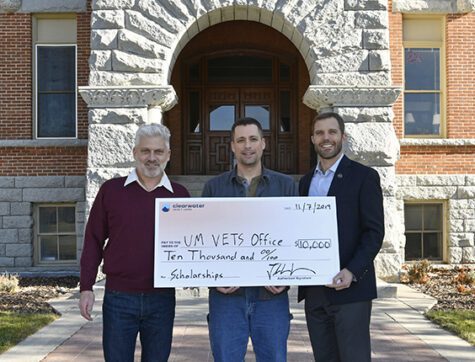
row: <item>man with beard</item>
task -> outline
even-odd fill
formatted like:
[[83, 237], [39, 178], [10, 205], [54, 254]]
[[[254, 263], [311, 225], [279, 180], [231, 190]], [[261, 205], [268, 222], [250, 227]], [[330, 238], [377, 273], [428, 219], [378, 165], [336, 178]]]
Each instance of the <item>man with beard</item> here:
[[343, 141], [346, 137], [344, 129], [344, 122], [341, 116], [335, 113], [323, 113], [314, 118], [311, 140], [318, 155], [318, 165], [300, 180], [299, 191], [301, 196], [336, 196], [340, 265], [342, 270], [334, 276], [331, 284], [324, 286], [299, 287], [299, 301], [305, 298], [305, 309], [307, 324], [315, 360], [328, 362], [363, 361], [371, 361], [370, 330], [369, 332], [372, 300], [377, 297], [374, 265], [373, 261], [381, 247], [384, 235], [384, 223], [383, 200], [378, 173], [373, 169], [351, 160], [345, 156], [342, 150]]
[[135, 167], [128, 176], [109, 180], [102, 185], [96, 197], [87, 222], [81, 259], [80, 288], [80, 300], [79, 304], [81, 315], [91, 321], [91, 313], [94, 302], [94, 294], [92, 290], [100, 263], [104, 260], [103, 271], [106, 275], [105, 293], [103, 304], [103, 349], [105, 361], [134, 361], [135, 344], [139, 332], [142, 349], [142, 361], [167, 361], [171, 350], [172, 333], [175, 311], [175, 290], [171, 288], [154, 289], [153, 283], [154, 255], [154, 222], [155, 198], [189, 197], [188, 191], [182, 186], [169, 180], [164, 170], [170, 158], [170, 133], [167, 127], [159, 124], [142, 125], [137, 131], [133, 151]]
[[[291, 315], [289, 311], [288, 286], [266, 286], [264, 287], [229, 287], [211, 288], [209, 296], [209, 326], [210, 344], [215, 362], [227, 362], [244, 361], [249, 337], [251, 337], [257, 361], [286, 362], [287, 346]], [[291, 177], [265, 168], [262, 164], [262, 156], [266, 145], [261, 125], [255, 118], [241, 118], [234, 123], [231, 130], [231, 146], [236, 162], [236, 168], [207, 181], [202, 194], [203, 197], [271, 197], [296, 195], [296, 185]], [[245, 215], [237, 216], [237, 220], [245, 221]]]

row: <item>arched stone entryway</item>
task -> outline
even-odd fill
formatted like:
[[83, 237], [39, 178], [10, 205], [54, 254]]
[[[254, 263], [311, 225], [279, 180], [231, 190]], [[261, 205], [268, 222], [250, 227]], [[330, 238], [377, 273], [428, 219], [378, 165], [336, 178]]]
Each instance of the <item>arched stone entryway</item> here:
[[[349, 137], [348, 154], [376, 168], [381, 174], [385, 197], [386, 223], [386, 234], [384, 247], [377, 260], [380, 274], [395, 275], [400, 267], [400, 244], [403, 239], [401, 210], [397, 209], [394, 165], [398, 155], [399, 148], [392, 123], [392, 105], [400, 90], [391, 86], [388, 36], [387, 0], [367, 1], [339, 0], [326, 0], [302, 2], [265, 0], [261, 1], [245, 0], [235, 2], [230, 6], [228, 1], [207, 1], [137, 0], [107, 1], [93, 1], [89, 86], [80, 90], [90, 109], [87, 200], [90, 206], [100, 184], [107, 178], [127, 173], [132, 166], [131, 149], [133, 135], [139, 123], [161, 122], [163, 114], [177, 103], [176, 93], [170, 82], [175, 64], [181, 52], [195, 35], [216, 24], [239, 20], [261, 23], [273, 28], [291, 41], [304, 60], [310, 82], [303, 99], [307, 106], [316, 110], [331, 109], [338, 111], [346, 118]], [[298, 152], [308, 153], [308, 141], [299, 143]]]

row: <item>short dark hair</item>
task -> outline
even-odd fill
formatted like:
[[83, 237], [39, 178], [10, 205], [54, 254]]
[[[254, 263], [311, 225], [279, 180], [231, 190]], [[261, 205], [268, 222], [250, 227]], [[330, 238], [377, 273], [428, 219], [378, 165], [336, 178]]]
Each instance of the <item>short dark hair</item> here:
[[334, 112], [326, 112], [318, 115], [313, 119], [312, 126], [312, 133], [316, 122], [327, 119], [331, 118], [335, 118], [337, 120], [341, 133], [344, 134], [345, 130], [345, 126], [343, 118], [338, 114]]
[[239, 126], [255, 125], [258, 129], [260, 136], [263, 137], [263, 131], [262, 126], [259, 121], [254, 118], [248, 117], [244, 117], [236, 120], [231, 129], [231, 140], [235, 139], [234, 138], [235, 128]]

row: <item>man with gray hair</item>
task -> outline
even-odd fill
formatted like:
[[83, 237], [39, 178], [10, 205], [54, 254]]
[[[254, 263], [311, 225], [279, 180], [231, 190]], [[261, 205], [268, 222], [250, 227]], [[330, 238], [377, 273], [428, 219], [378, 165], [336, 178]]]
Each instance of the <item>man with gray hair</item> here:
[[92, 320], [91, 313], [94, 302], [94, 294], [92, 290], [96, 278], [99, 265], [103, 261], [103, 271], [106, 276], [105, 292], [103, 304], [103, 349], [105, 361], [134, 361], [135, 344], [139, 332], [142, 349], [142, 361], [167, 361], [171, 350], [172, 334], [175, 311], [175, 290], [171, 288], [153, 288], [154, 254], [154, 214], [156, 198], [178, 198], [191, 196], [182, 185], [170, 181], [165, 172], [165, 168], [170, 158], [170, 133], [167, 127], [159, 124], [146, 124], [137, 130], [133, 152], [135, 167], [128, 176], [109, 180], [102, 185], [92, 206], [85, 231], [84, 246], [81, 258], [80, 287], [80, 300], [79, 304], [81, 315], [88, 320]]

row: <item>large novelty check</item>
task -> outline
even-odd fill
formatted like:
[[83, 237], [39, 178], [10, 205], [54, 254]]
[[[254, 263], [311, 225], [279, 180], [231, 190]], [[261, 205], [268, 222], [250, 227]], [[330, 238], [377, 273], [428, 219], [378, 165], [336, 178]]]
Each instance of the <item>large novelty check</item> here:
[[155, 223], [155, 260], [154, 287], [242, 286], [321, 285], [331, 283], [332, 277], [339, 272], [339, 257], [335, 199], [331, 197], [274, 197], [270, 198], [199, 198], [177, 199], [156, 199]]

